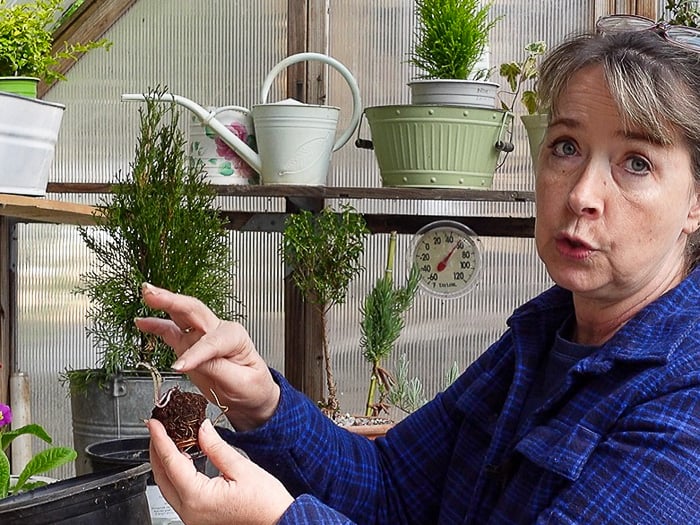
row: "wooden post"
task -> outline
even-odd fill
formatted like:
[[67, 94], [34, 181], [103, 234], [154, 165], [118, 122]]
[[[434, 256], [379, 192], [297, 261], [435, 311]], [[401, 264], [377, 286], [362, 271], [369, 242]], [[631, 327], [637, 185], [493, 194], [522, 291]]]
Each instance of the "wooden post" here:
[[[284, 283], [285, 303], [285, 361], [284, 374], [288, 381], [314, 401], [321, 401], [325, 396], [323, 359], [321, 346], [322, 324], [321, 317], [313, 306], [305, 301], [302, 295], [292, 281], [291, 277], [287, 276]], [[326, 20], [328, 9], [326, 0], [288, 0], [288, 55], [306, 51], [325, 52], [327, 47], [327, 38], [325, 34]], [[319, 62], [303, 62], [287, 67], [287, 95], [305, 103], [324, 104], [326, 79], [323, 73], [323, 64]], [[304, 202], [286, 199], [286, 212], [291, 213], [304, 209], [318, 211], [323, 208], [324, 199], [305, 199]]]
[[12, 352], [12, 301], [14, 282], [12, 264], [12, 241], [14, 222], [11, 218], [0, 216], [0, 363], [2, 367], [0, 371], [0, 403], [9, 404], [9, 378], [12, 365], [10, 359]]
[[[284, 281], [285, 305], [285, 377], [296, 388], [307, 395], [313, 401], [320, 401], [325, 399], [325, 375], [322, 350], [322, 338], [323, 322], [318, 310], [310, 303], [304, 300], [303, 296], [292, 280], [291, 276], [288, 271]], [[324, 199], [285, 199], [287, 213], [294, 213], [302, 209], [310, 210], [316, 212], [323, 208]]]

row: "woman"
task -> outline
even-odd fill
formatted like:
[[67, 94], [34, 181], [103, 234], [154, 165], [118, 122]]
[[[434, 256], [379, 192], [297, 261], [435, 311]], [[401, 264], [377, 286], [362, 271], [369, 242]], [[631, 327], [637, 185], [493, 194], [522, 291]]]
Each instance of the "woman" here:
[[160, 335], [180, 355], [175, 368], [188, 373], [203, 392], [214, 390], [238, 433], [221, 432], [226, 441], [248, 452], [251, 462], [225, 443], [207, 422], [200, 431], [200, 446], [223, 474], [214, 480], [197, 473], [189, 460], [177, 451], [158, 421], [147, 422], [152, 438], [151, 457], [155, 478], [167, 500], [188, 524], [239, 523], [598, 523], [672, 524], [696, 522], [700, 511], [700, 285], [698, 234], [700, 219], [700, 51], [697, 34], [671, 30], [637, 18], [610, 17], [599, 22], [599, 34], [576, 37], [554, 50], [542, 64], [539, 87], [542, 107], [552, 119], [540, 152], [536, 185], [536, 248], [556, 286], [517, 309], [508, 321], [509, 329], [448, 389], [374, 443], [337, 428], [275, 371], [269, 371], [240, 324], [221, 322], [199, 301], [145, 285], [143, 293], [147, 305], [167, 312], [172, 320], [137, 319], [140, 329]]

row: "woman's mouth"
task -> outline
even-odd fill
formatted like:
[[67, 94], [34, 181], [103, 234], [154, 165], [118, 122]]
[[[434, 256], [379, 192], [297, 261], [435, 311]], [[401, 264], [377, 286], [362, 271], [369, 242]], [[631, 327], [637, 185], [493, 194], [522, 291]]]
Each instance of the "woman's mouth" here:
[[579, 260], [587, 258], [595, 249], [581, 239], [564, 234], [559, 236], [555, 240], [555, 244], [559, 253], [565, 257]]

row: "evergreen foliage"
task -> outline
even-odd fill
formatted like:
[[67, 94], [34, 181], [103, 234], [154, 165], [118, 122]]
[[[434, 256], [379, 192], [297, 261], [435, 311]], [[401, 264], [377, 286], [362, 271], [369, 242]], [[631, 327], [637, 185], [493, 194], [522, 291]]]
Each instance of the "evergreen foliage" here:
[[[418, 78], [435, 79], [468, 79], [487, 45], [489, 32], [499, 20], [488, 20], [491, 3], [481, 6], [480, 0], [416, 0], [416, 11], [418, 23], [414, 36], [416, 42], [409, 61], [423, 72]], [[488, 76], [488, 72], [482, 73], [479, 78]]]
[[364, 217], [349, 205], [344, 205], [338, 214], [329, 206], [315, 214], [306, 210], [291, 215], [286, 219], [280, 253], [284, 261], [292, 269], [292, 279], [306, 300], [310, 301], [320, 314], [322, 325], [322, 342], [328, 398], [319, 404], [331, 415], [337, 415], [339, 408], [331, 356], [326, 333], [326, 315], [332, 306], [345, 303], [349, 282], [365, 269], [360, 262], [364, 251], [364, 242], [369, 232]]
[[90, 298], [87, 332], [100, 352], [100, 366], [108, 376], [122, 370], [135, 368], [139, 362], [148, 362], [158, 369], [167, 371], [175, 360], [174, 352], [157, 337], [141, 333], [134, 324], [134, 317], [165, 316], [163, 312], [150, 310], [141, 300], [141, 284], [145, 282], [198, 298], [222, 319], [232, 318], [231, 305], [237, 302], [231, 291], [232, 263], [225, 223], [215, 204], [216, 195], [206, 179], [201, 161], [190, 158], [186, 152], [186, 141], [178, 123], [179, 117], [175, 105], [148, 100], [145, 108], [139, 108], [140, 130], [133, 160], [128, 175], [118, 174], [112, 198], [106, 197], [101, 201], [95, 227], [80, 227], [80, 235], [95, 257], [95, 262], [89, 271], [81, 276], [81, 283], [76, 291]]
[[381, 365], [390, 355], [405, 325], [404, 316], [413, 304], [420, 282], [420, 273], [416, 265], [412, 267], [405, 285], [400, 287], [395, 287], [393, 273], [395, 254], [396, 232], [391, 232], [386, 268], [383, 276], [378, 279], [374, 287], [367, 296], [360, 310], [362, 315], [360, 347], [364, 357], [372, 366], [365, 413], [368, 416], [376, 416], [384, 409], [383, 400], [386, 394], [391, 388], [393, 382], [388, 372]]

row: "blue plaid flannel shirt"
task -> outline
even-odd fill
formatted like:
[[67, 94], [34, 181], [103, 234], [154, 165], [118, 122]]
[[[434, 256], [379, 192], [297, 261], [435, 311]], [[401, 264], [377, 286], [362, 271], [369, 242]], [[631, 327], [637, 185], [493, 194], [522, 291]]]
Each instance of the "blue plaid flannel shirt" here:
[[451, 387], [389, 431], [386, 437], [373, 442], [340, 429], [322, 415], [310, 400], [293, 389], [278, 373], [273, 372], [281, 387], [280, 405], [275, 415], [263, 426], [250, 432], [224, 433], [229, 442], [245, 450], [253, 460], [277, 476], [296, 498], [279, 523], [284, 524], [535, 524], [700, 524], [700, 272], [696, 270], [682, 283], [636, 315], [604, 346], [572, 367], [561, 386], [526, 418], [520, 413], [538, 367], [544, 363], [557, 329], [572, 312], [571, 294], [555, 286], [515, 311], [508, 322], [509, 328]]

